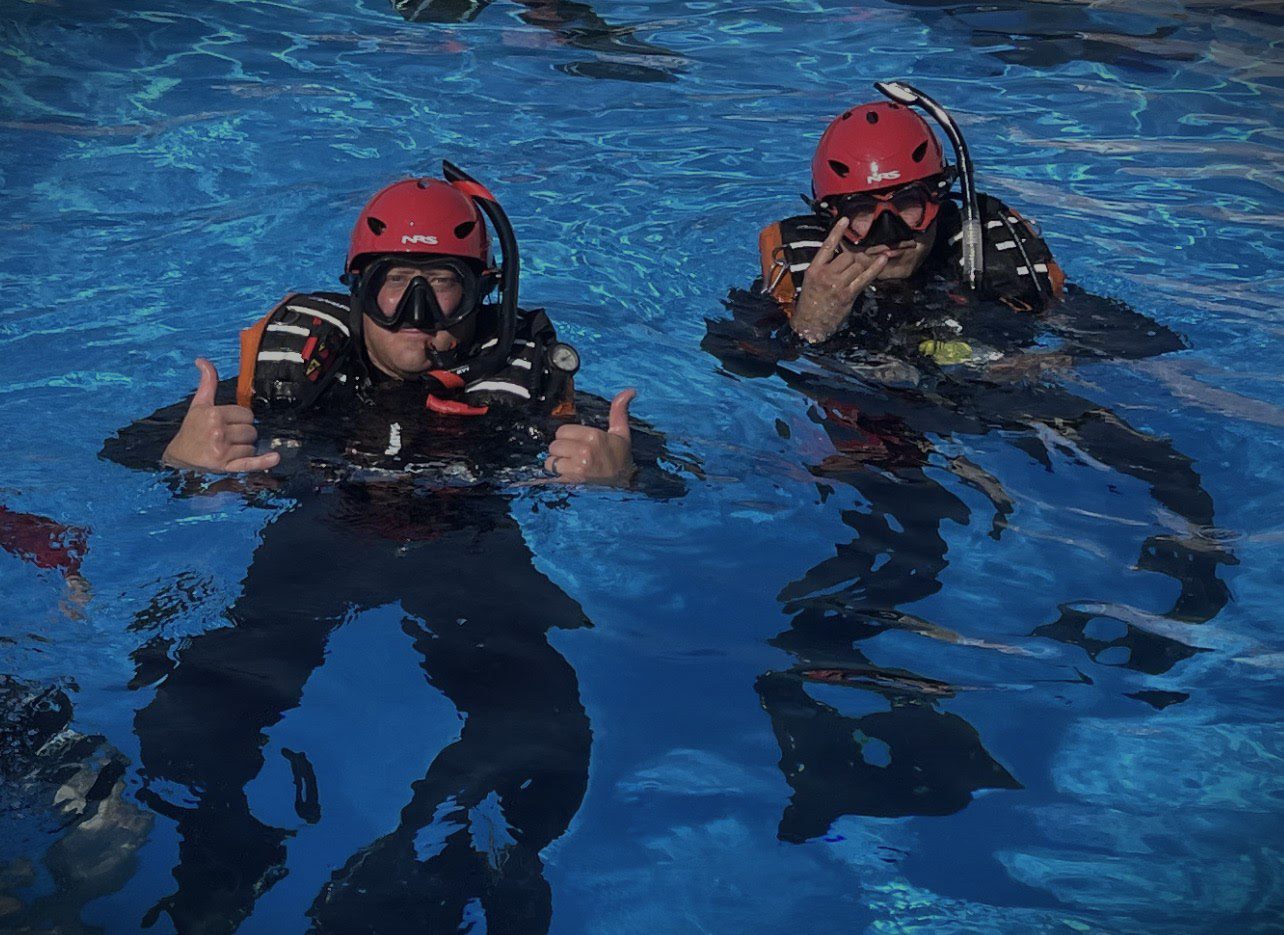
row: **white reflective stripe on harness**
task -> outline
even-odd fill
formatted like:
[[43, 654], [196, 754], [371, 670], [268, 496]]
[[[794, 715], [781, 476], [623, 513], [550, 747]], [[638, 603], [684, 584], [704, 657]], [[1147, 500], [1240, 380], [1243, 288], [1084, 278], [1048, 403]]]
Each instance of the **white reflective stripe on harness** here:
[[350, 336], [350, 332], [348, 326], [338, 319], [324, 312], [302, 306], [292, 305], [287, 305], [287, 310], [295, 312], [299, 314], [308, 315], [319, 318], [332, 324], [340, 330], [346, 336]]
[[311, 298], [315, 301], [320, 301], [345, 311], [349, 311], [349, 307], [345, 304], [334, 301], [321, 296], [312, 296]]
[[305, 362], [299, 352], [287, 351], [263, 351], [258, 354], [257, 360], [264, 362], [288, 362], [301, 364]]
[[311, 333], [310, 329], [300, 326], [288, 325], [276, 323], [267, 326], [266, 330], [274, 332], [283, 332], [307, 337]]
[[525, 388], [516, 384], [495, 380], [487, 380], [472, 385], [466, 388], [465, 392], [470, 393], [485, 390], [508, 392], [526, 399], [530, 399], [530, 392]]
[[792, 249], [796, 249], [802, 247], [819, 248], [824, 245], [822, 241], [800, 241], [789, 243], [787, 246]]
[[[1037, 263], [1033, 265], [1036, 272], [1047, 273], [1048, 271], [1047, 265], [1043, 263]], [[1029, 268], [1025, 266], [1019, 266], [1016, 270], [1017, 275], [1029, 275]]]
[[509, 362], [509, 366], [515, 367], [521, 369], [529, 370], [532, 369], [532, 361], [520, 358], [514, 358]]

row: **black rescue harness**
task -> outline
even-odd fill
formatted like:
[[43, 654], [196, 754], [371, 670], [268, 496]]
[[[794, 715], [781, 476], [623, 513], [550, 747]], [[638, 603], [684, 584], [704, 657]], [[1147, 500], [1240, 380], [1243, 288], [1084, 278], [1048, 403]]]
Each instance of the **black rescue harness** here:
[[[241, 357], [237, 391], [237, 403], [255, 410], [309, 410], [340, 386], [360, 396], [375, 380], [361, 341], [362, 316], [352, 309], [350, 296], [338, 293], [319, 292], [287, 296], [255, 325], [241, 332]], [[442, 415], [483, 416], [493, 407], [515, 407], [569, 414], [573, 409], [573, 375], [552, 351], [559, 346], [553, 326], [543, 310], [518, 311], [507, 359], [479, 373], [473, 365], [475, 358], [492, 352], [498, 337], [482, 343], [471, 358], [448, 370], [432, 370], [420, 379], [426, 393], [425, 407]]]
[[[982, 297], [996, 299], [1019, 311], [1040, 311], [1063, 294], [1064, 275], [1033, 225], [998, 199], [981, 193], [978, 198], [983, 228], [984, 267], [979, 292]], [[762, 268], [762, 291], [772, 296], [786, 313], [791, 316], [801, 290], [807, 270], [835, 220], [813, 213], [783, 219], [763, 229], [758, 238]], [[960, 277], [964, 272], [962, 219], [958, 207], [949, 200], [940, 209], [936, 247], [924, 267], [942, 266]]]

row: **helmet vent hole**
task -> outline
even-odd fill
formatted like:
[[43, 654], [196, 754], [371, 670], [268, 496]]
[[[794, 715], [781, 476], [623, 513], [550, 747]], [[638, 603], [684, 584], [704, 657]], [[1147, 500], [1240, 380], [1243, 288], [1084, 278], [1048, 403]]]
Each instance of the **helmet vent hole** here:
[[417, 180], [417, 187], [420, 189], [428, 189], [432, 183], [433, 180], [420, 178], [422, 179]]
[[476, 226], [476, 221], [470, 220], [457, 225], [454, 229], [454, 236], [458, 239], [462, 240], [470, 235]]
[[828, 162], [829, 166], [839, 177], [844, 178], [850, 174], [850, 168], [845, 164], [836, 160], [829, 160]]
[[381, 235], [387, 227], [386, 223], [379, 219], [372, 216], [367, 216], [366, 222], [370, 230], [377, 236]]
[[866, 119], [868, 123], [872, 125], [877, 123], [879, 119], [877, 112], [871, 110], [866, 113]]
[[926, 153], [928, 142], [924, 141], [913, 151], [912, 156], [913, 161], [917, 163], [922, 161]]
[[849, 119], [852, 115], [853, 111], [852, 110], [848, 110], [841, 115], [840, 119], [845, 120]]

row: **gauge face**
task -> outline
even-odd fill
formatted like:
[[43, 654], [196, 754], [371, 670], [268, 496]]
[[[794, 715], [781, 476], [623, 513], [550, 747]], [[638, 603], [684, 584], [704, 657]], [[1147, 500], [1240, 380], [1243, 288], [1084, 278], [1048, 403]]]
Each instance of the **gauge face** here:
[[550, 349], [550, 361], [553, 367], [568, 374], [574, 374], [580, 367], [580, 358], [578, 352], [568, 344], [560, 343], [554, 343]]

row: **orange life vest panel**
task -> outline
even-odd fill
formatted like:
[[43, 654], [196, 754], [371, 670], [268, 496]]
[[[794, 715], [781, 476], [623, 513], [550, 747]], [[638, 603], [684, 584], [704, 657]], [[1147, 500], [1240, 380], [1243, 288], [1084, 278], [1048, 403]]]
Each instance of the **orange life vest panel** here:
[[237, 388], [237, 404], [256, 410], [275, 407], [305, 408], [317, 400], [334, 379], [346, 379], [344, 364], [353, 350], [350, 303], [347, 296], [338, 293], [289, 294], [255, 324], [240, 333], [241, 352]]
[[788, 218], [769, 225], [760, 232], [759, 243], [763, 293], [772, 296], [787, 316], [792, 316], [802, 285], [805, 272], [828, 233], [825, 221], [817, 215], [810, 214]]

